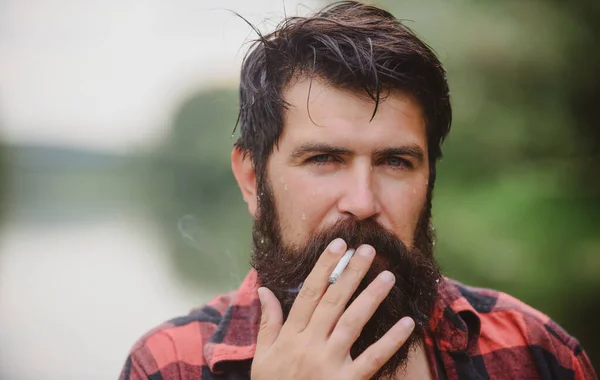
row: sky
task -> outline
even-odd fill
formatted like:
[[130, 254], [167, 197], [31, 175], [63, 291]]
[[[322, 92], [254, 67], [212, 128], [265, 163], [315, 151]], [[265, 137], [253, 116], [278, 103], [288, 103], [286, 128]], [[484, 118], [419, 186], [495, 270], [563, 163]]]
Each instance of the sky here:
[[91, 1], [69, 0], [0, 0], [0, 138], [12, 144], [32, 144], [55, 145], [123, 153], [152, 144], [166, 131], [175, 108], [192, 92], [202, 86], [229, 84], [235, 86], [243, 56], [248, 45], [243, 43], [253, 36], [250, 27], [226, 9], [234, 10], [260, 26], [263, 31], [268, 30], [286, 14], [302, 14], [320, 7], [324, 0], [101, 0]]

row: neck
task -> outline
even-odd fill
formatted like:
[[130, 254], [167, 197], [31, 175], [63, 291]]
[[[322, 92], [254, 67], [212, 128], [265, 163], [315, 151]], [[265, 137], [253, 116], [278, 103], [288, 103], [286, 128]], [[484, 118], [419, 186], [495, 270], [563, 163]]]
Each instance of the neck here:
[[420, 341], [414, 348], [409, 351], [406, 368], [397, 370], [394, 380], [422, 380], [433, 379], [428, 360], [424, 342]]

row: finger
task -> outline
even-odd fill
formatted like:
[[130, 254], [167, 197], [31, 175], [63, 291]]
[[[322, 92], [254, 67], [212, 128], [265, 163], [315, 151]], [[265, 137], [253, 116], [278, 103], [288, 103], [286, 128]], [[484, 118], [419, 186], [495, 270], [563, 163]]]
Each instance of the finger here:
[[327, 343], [333, 351], [347, 353], [356, 340], [359, 336], [363, 328], [375, 312], [381, 303], [389, 293], [395, 282], [395, 277], [390, 271], [384, 271], [373, 281], [367, 287], [352, 303], [343, 313], [334, 328]]
[[316, 336], [322, 336], [326, 337], [330, 334], [344, 310], [348, 302], [354, 293], [370, 266], [375, 255], [375, 251], [373, 247], [369, 245], [361, 245], [357, 250], [356, 254], [352, 258], [346, 268], [342, 273], [336, 283], [329, 287], [319, 303], [309, 323], [309, 328], [314, 332]]
[[261, 317], [260, 326], [257, 339], [256, 353], [259, 354], [271, 346], [277, 338], [281, 329], [283, 322], [283, 313], [279, 302], [275, 295], [266, 287], [259, 287], [258, 292], [261, 304]]
[[400, 348], [406, 341], [414, 329], [414, 321], [409, 317], [404, 317], [399, 321], [378, 341], [372, 345], [354, 360], [352, 364], [354, 372], [358, 374], [360, 378], [371, 378]]
[[328, 285], [328, 278], [342, 256], [346, 249], [346, 244], [343, 239], [337, 238], [330, 243], [318, 260], [315, 266], [305, 280], [291, 309], [283, 329], [298, 332], [304, 330], [310, 320], [315, 309], [321, 298], [327, 289]]

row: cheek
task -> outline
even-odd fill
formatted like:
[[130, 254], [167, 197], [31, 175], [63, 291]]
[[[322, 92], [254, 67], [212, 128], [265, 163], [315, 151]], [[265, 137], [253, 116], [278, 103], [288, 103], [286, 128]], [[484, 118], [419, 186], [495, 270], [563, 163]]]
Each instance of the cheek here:
[[382, 217], [387, 220], [393, 230], [401, 239], [405, 244], [413, 241], [416, 228], [423, 208], [425, 203], [427, 190], [427, 178], [418, 178], [417, 180], [398, 183], [385, 187], [381, 197], [382, 207], [383, 212]]
[[310, 176], [289, 175], [287, 176], [279, 176], [272, 185], [277, 206], [278, 215], [284, 239], [289, 242], [297, 242], [304, 241], [312, 231], [317, 230], [324, 222], [333, 203], [334, 205], [332, 194], [327, 188]]

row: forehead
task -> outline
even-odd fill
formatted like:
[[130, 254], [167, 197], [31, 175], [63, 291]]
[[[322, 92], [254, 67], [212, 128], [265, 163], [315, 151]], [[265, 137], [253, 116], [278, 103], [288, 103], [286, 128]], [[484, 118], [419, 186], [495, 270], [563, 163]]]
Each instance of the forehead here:
[[399, 91], [383, 93], [374, 117], [375, 102], [366, 95], [337, 88], [320, 79], [301, 78], [286, 87], [283, 92], [283, 99], [289, 104], [284, 116], [284, 126], [280, 141], [282, 144], [298, 142], [300, 143], [307, 139], [324, 139], [331, 138], [368, 143], [410, 143], [420, 145], [425, 152], [427, 150], [425, 120], [422, 108], [412, 95]]

